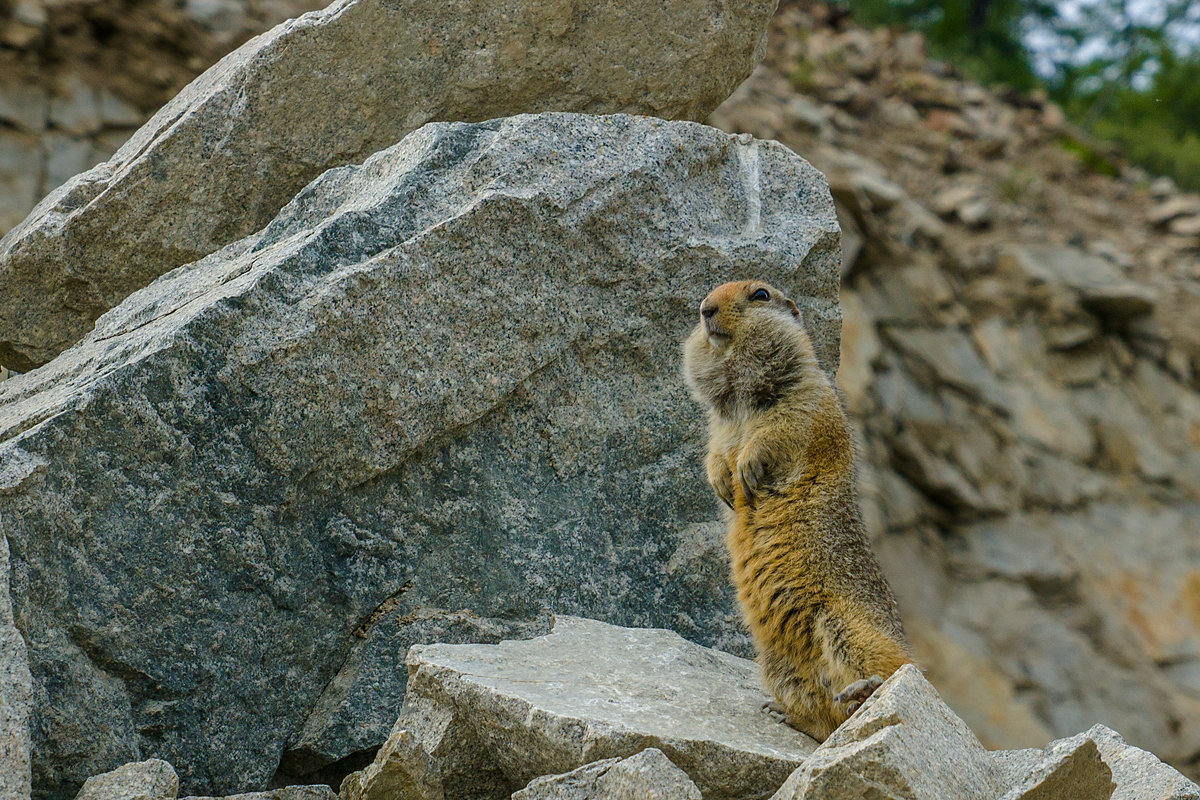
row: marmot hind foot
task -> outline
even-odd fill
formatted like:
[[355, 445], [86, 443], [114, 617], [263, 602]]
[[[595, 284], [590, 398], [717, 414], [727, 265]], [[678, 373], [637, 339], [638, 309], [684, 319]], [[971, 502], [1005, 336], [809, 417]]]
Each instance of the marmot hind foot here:
[[857, 680], [849, 685], [841, 692], [833, 698], [836, 703], [848, 703], [847, 714], [853, 714], [873, 693], [882, 684], [883, 680], [879, 675], [874, 675], [868, 678]]

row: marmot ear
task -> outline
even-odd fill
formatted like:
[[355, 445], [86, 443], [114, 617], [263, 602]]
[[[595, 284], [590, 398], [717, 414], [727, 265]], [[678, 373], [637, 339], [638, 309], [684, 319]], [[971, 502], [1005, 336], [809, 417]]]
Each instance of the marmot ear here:
[[785, 299], [786, 304], [789, 309], [794, 317], [798, 319], [800, 318], [800, 313], [797, 307], [794, 302], [790, 299]]

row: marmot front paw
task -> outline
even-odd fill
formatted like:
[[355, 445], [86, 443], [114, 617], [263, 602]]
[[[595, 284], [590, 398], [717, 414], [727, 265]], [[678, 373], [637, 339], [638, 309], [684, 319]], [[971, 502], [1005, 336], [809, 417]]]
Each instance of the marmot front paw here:
[[739, 457], [737, 465], [738, 478], [747, 501], [751, 501], [765, 490], [769, 470], [767, 460], [752, 445], [747, 445]]
[[728, 507], [733, 508], [733, 477], [726, 459], [716, 454], [709, 454], [706, 461], [706, 469], [709, 482], [716, 494]]

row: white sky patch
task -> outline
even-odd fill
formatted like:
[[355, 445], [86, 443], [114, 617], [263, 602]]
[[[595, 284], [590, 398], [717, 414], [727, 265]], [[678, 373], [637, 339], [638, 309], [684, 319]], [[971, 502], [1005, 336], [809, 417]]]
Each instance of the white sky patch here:
[[[1056, 30], [1056, 24], [1046, 24], [1034, 18], [1025, 19], [1022, 39], [1030, 54], [1033, 67], [1037, 74], [1048, 79], [1055, 75], [1057, 65], [1080, 66], [1111, 55], [1120, 42], [1119, 32], [1132, 25], [1151, 28], [1163, 28], [1173, 49], [1184, 54], [1200, 49], [1200, 2], [1191, 2], [1175, 13], [1175, 18], [1169, 19], [1172, 7], [1178, 5], [1167, 0], [1126, 0], [1122, 3], [1113, 3], [1108, 0], [1060, 0], [1057, 4], [1058, 26], [1079, 28], [1085, 32], [1080, 43]], [[1148, 86], [1158, 66], [1151, 64], [1133, 77], [1134, 86], [1140, 88]]]

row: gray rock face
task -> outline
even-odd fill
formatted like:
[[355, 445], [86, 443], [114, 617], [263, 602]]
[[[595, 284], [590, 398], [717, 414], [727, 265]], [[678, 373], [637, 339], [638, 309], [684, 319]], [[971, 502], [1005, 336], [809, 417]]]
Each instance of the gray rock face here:
[[557, 616], [553, 633], [537, 639], [493, 645], [430, 645], [413, 647], [408, 656], [410, 675], [405, 710], [397, 726], [406, 726], [438, 761], [447, 798], [501, 798], [538, 776], [565, 772], [599, 759], [632, 755], [649, 746], [658, 748], [696, 783], [707, 800], [767, 797], [815, 747], [813, 740], [763, 713], [765, 699], [755, 663], [689, 642], [670, 631], [621, 628], [586, 619]]
[[778, 0], [678, 0], [646, 4], [604, 0], [583, 5], [563, 0], [516, 0], [472, 6], [469, 12], [437, 0], [340, 0], [326, 9], [291, 20], [254, 39], [213, 66], [165, 106], [110, 159], [58, 188], [0, 242], [0, 363], [21, 371], [45, 362], [85, 334], [100, 314], [171, 268], [192, 261], [260, 228], [305, 184], [326, 169], [360, 160], [432, 120], [478, 120], [545, 110], [642, 113], [671, 118], [703, 119], [748, 75], [765, 50], [765, 26]]
[[935, 800], [942, 798], [993, 800], [998, 794], [994, 772], [985, 750], [967, 726], [949, 709], [915, 666], [905, 665], [884, 683], [854, 716], [836, 730], [787, 780], [772, 800], [850, 800], [863, 797], [917, 800]]
[[524, 639], [549, 633], [552, 617], [547, 613], [530, 619], [508, 620], [481, 617], [465, 609], [450, 612], [440, 609], [418, 608], [399, 616], [392, 610], [378, 615], [387, 619], [387, 624], [370, 626], [352, 640], [351, 649], [334, 678], [330, 680], [299, 735], [288, 751], [282, 768], [294, 774], [310, 774], [352, 753], [368, 750], [379, 745], [380, 734], [391, 727], [404, 696], [405, 655], [412, 644], [432, 642], [457, 643], [497, 643], [505, 639]]
[[701, 800], [701, 793], [696, 785], [657, 748], [648, 748], [635, 755], [624, 759], [608, 759], [583, 766], [566, 774], [537, 778], [524, 789], [513, 794], [513, 800]]
[[151, 759], [146, 761], [126, 764], [112, 771], [91, 777], [85, 782], [75, 800], [175, 800], [178, 789], [178, 779], [175, 771], [169, 763], [158, 759]]
[[[262, 788], [305, 727], [353, 648], [426, 616], [468, 609], [488, 631], [542, 617], [546, 608], [633, 625], [668, 626], [700, 642], [749, 653], [728, 581], [721, 523], [697, 458], [703, 432], [678, 378], [678, 347], [706, 291], [726, 279], [753, 274], [785, 288], [801, 305], [824, 366], [836, 369], [838, 240], [832, 202], [821, 175], [785, 148], [695, 125], [644, 118], [547, 114], [472, 124], [431, 125], [359, 166], [331, 171], [308, 187], [263, 231], [157, 281], [105, 316], [88, 338], [45, 367], [0, 383], [0, 520], [11, 544], [15, 622], [29, 644], [35, 696], [34, 783], [40, 795], [68, 794], [87, 777], [128, 761], [157, 755], [177, 764], [184, 792], [218, 794]], [[393, 682], [382, 690], [350, 679], [351, 692], [400, 693], [405, 676], [366, 665], [355, 669]], [[345, 756], [327, 739], [326, 757]]]
[[[32, 685], [25, 640], [14, 624], [10, 590], [10, 557], [7, 539], [0, 529], [0, 798], [7, 800], [29, 797], [31, 789], [31, 743], [30, 730]], [[4, 490], [7, 474], [0, 468], [0, 491]]]

